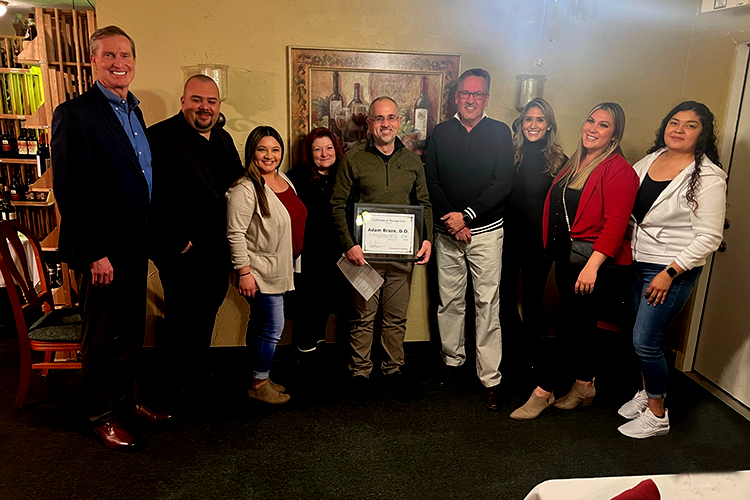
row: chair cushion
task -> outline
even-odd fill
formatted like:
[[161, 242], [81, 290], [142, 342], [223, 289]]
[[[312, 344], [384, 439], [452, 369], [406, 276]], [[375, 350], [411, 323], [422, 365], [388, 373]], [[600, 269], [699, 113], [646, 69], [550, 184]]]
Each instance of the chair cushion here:
[[36, 341], [57, 342], [81, 342], [81, 325], [82, 319], [77, 309], [57, 309], [47, 314], [46, 314], [32, 325], [29, 330], [29, 338]]

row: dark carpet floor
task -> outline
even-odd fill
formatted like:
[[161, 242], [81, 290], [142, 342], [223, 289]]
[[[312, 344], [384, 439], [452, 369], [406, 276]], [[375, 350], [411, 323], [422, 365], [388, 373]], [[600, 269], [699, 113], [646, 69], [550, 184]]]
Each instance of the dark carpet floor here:
[[[341, 498], [426, 499], [522, 499], [537, 483], [555, 478], [750, 470], [750, 423], [679, 372], [672, 374], [668, 403], [673, 431], [667, 436], [637, 441], [622, 436], [616, 430], [625, 421], [616, 414], [617, 409], [635, 390], [620, 376], [617, 357], [608, 358], [597, 382], [599, 393], [594, 405], [569, 412], [552, 411], [531, 422], [510, 421], [508, 414], [527, 399], [531, 387], [520, 379], [503, 381], [503, 410], [492, 414], [483, 407], [480, 388], [469, 361], [456, 386], [443, 392], [435, 388], [434, 380], [441, 362], [434, 344], [408, 344], [406, 375], [415, 390], [416, 400], [405, 405], [392, 401], [375, 378], [373, 393], [365, 406], [353, 410], [343, 403], [345, 372], [339, 347], [328, 344], [322, 367], [299, 373], [290, 347], [279, 347], [272, 372], [277, 382], [287, 384], [293, 400], [280, 408], [247, 402], [242, 390], [247, 370], [241, 348], [214, 348], [210, 355], [213, 372], [226, 383], [176, 413], [175, 422], [158, 429], [144, 429], [138, 434], [143, 444], [137, 453], [117, 453], [100, 446], [82, 418], [83, 386], [80, 372], [56, 373], [43, 380], [38, 372], [33, 374], [26, 408], [13, 410], [18, 375], [17, 340], [7, 330], [0, 335], [0, 499], [70, 499], [332, 499]], [[142, 393], [156, 407], [166, 394], [155, 381], [161, 374], [154, 349], [144, 353]]]

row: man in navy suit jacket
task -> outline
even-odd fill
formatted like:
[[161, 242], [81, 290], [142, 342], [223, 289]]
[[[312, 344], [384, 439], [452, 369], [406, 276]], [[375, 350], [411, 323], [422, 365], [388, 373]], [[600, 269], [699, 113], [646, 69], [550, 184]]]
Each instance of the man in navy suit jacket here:
[[109, 26], [98, 30], [91, 36], [90, 45], [92, 66], [96, 69], [97, 81], [86, 93], [57, 107], [53, 116], [51, 145], [55, 195], [61, 215], [59, 254], [77, 273], [82, 320], [82, 362], [85, 385], [92, 394], [91, 421], [103, 444], [114, 449], [131, 449], [135, 444], [133, 438], [122, 426], [121, 417], [134, 417], [154, 422], [170, 418], [166, 414], [155, 412], [136, 402], [133, 357], [143, 344], [145, 332], [146, 286], [148, 267], [150, 199], [151, 189], [151, 155], [139, 102], [128, 89], [135, 73], [135, 44], [121, 28]]

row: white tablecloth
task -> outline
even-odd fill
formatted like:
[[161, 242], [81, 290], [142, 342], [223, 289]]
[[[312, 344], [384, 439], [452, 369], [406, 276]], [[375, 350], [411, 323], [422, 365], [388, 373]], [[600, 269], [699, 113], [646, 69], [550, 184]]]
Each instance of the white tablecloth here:
[[[40, 279], [37, 267], [36, 266], [34, 254], [30, 241], [22, 236], [21, 241], [26, 255], [25, 255], [28, 268], [32, 275], [34, 284], [39, 283]], [[20, 274], [24, 275], [19, 266], [18, 268], [18, 258], [12, 246], [11, 249], [11, 255], [13, 255], [13, 259], [17, 266]], [[0, 272], [0, 287], [5, 287], [5, 280]]]
[[524, 500], [608, 500], [624, 491], [633, 487], [645, 479], [652, 479], [660, 491], [662, 500], [750, 500], [750, 471], [727, 473], [691, 474], [594, 478], [548, 480], [538, 485], [526, 496]]

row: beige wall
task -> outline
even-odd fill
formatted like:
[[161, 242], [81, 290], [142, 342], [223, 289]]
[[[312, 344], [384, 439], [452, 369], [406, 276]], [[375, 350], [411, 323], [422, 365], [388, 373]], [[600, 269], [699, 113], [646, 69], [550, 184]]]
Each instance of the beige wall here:
[[[269, 124], [288, 136], [288, 106], [287, 45], [299, 46], [462, 53], [462, 69], [482, 65], [494, 75], [488, 114], [507, 122], [515, 118], [515, 75], [530, 73], [546, 75], [545, 95], [557, 111], [561, 143], [569, 154], [575, 147], [581, 123], [591, 106], [606, 99], [619, 102], [627, 112], [627, 126], [623, 147], [631, 161], [637, 160], [653, 141], [653, 134], [664, 114], [682, 99], [702, 100], [715, 112], [719, 126], [723, 123], [737, 41], [750, 41], [750, 8], [698, 15], [700, 0], [600, 0], [593, 19], [583, 22], [564, 17], [557, 43], [544, 42], [540, 51], [540, 22], [524, 24], [526, 8], [533, 0], [383, 0], [375, 3], [358, 0], [259, 1], [255, 0], [195, 1], [97, 0], [98, 25], [118, 24], [133, 36], [138, 46], [138, 72], [132, 88], [142, 101], [147, 123], [152, 124], [176, 112], [183, 81], [182, 67], [208, 61], [230, 65], [229, 96], [222, 109], [228, 120], [228, 129], [241, 149], [248, 131], [259, 124]], [[425, 285], [422, 275], [415, 281], [415, 300], [421, 312], [410, 318], [410, 335], [427, 336]], [[531, 62], [541, 54], [545, 67], [535, 68]]]
[[230, 96], [223, 109], [229, 120], [228, 128], [240, 146], [254, 125], [269, 124], [288, 134], [287, 71], [286, 46], [325, 47], [462, 53], [462, 68], [484, 66], [494, 75], [489, 115], [508, 121], [514, 118], [515, 75], [538, 72], [547, 76], [545, 95], [556, 109], [562, 141], [568, 153], [574, 149], [578, 130], [586, 112], [599, 101], [614, 100], [623, 105], [628, 119], [624, 148], [633, 161], [648, 147], [661, 116], [683, 98], [704, 100], [722, 122], [736, 46], [734, 39], [750, 42], [750, 7], [698, 15], [699, 0], [600, 0], [593, 19], [585, 22], [564, 17], [557, 43], [544, 42], [541, 53], [546, 65], [538, 70], [531, 63], [540, 53], [540, 23], [524, 24], [525, 12], [519, 5], [535, 3], [530, 0], [453, 0], [364, 2], [360, 0], [259, 1], [253, 0], [215, 0], [210, 2], [98, 0], [97, 11], [99, 25], [118, 24], [128, 31], [138, 43], [138, 74], [132, 88], [143, 101], [147, 122], [152, 124], [176, 112], [183, 79], [182, 67], [208, 61], [230, 65]]

